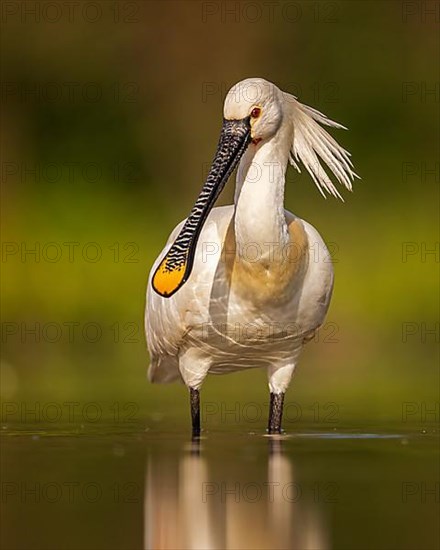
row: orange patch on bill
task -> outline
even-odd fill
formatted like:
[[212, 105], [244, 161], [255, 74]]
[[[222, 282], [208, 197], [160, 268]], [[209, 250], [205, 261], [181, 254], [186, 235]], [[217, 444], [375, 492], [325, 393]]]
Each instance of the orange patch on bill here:
[[165, 258], [161, 263], [154, 274], [152, 281], [152, 285], [155, 291], [163, 297], [167, 297], [174, 293], [182, 284], [186, 269], [186, 263], [176, 269], [176, 267], [170, 268], [167, 264], [167, 259]]

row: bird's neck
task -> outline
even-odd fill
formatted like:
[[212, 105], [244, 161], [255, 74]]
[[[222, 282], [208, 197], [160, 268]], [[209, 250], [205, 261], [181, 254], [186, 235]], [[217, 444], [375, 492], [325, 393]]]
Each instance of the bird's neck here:
[[284, 212], [284, 197], [285, 175], [289, 156], [290, 142], [286, 133], [289, 129], [281, 127], [275, 136], [269, 140], [255, 144], [251, 143], [241, 161], [237, 173], [235, 200], [234, 231], [239, 255], [259, 255], [263, 261], [275, 246], [285, 246], [289, 241], [289, 233]]

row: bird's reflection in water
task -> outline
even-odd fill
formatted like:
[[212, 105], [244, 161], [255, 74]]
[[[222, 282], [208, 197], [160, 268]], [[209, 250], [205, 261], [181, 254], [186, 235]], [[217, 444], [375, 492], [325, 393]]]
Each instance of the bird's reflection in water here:
[[[258, 456], [258, 461], [250, 455], [213, 456], [205, 452], [199, 441], [194, 441], [180, 453], [149, 454], [145, 490], [144, 525], [144, 549], [164, 550], [171, 549], [270, 549], [326, 550], [329, 546], [322, 518], [322, 512], [312, 498], [303, 498], [303, 489], [295, 479], [294, 467], [289, 457], [284, 454], [281, 440], [273, 438], [268, 440], [268, 458]], [[264, 472], [255, 465], [266, 461]]]

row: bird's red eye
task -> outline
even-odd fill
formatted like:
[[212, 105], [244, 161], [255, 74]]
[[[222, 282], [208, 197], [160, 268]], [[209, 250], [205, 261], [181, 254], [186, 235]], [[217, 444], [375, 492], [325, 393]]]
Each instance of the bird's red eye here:
[[261, 109], [257, 107], [256, 107], [252, 109], [251, 113], [251, 117], [253, 118], [257, 118], [259, 117], [261, 113]]

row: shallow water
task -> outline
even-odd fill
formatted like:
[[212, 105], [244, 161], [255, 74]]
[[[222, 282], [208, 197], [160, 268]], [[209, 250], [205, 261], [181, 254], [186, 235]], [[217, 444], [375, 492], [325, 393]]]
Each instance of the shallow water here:
[[439, 547], [439, 442], [436, 430], [383, 430], [376, 426], [348, 429], [303, 426], [286, 436], [268, 437], [241, 426], [207, 431], [199, 442], [192, 442], [183, 430], [169, 431], [158, 421], [153, 427], [108, 425], [93, 429], [61, 427], [2, 426], [2, 549], [143, 549], [243, 548], [301, 549], [434, 549]]

